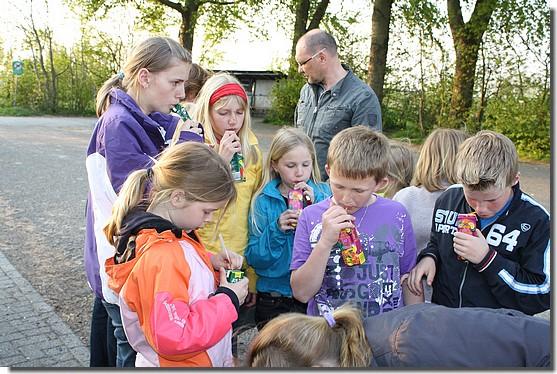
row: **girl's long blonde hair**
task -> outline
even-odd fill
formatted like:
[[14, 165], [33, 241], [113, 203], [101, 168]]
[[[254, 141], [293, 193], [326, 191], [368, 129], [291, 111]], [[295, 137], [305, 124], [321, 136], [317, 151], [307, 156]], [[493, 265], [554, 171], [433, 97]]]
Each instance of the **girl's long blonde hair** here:
[[110, 104], [109, 97], [109, 93], [115, 86], [127, 92], [131, 90], [137, 91], [139, 87], [138, 75], [140, 70], [144, 68], [154, 73], [163, 71], [174, 65], [177, 59], [187, 64], [192, 64], [191, 54], [177, 42], [170, 38], [157, 36], [148, 38], [136, 46], [132, 51], [122, 71], [123, 77], [120, 73], [116, 74], [107, 80], [99, 90], [96, 97], [96, 114], [100, 117], [108, 108]]
[[416, 155], [408, 146], [402, 143], [391, 141], [390, 144], [390, 156], [387, 176], [389, 180], [388, 183], [384, 189], [384, 197], [391, 198], [401, 189], [410, 186], [414, 173], [416, 161]]
[[315, 183], [321, 180], [320, 173], [316, 157], [314, 145], [308, 135], [298, 128], [288, 127], [282, 127], [277, 132], [273, 138], [266, 158], [264, 164], [262, 172], [262, 182], [260, 186], [255, 192], [251, 201], [251, 212], [250, 217], [256, 229], [262, 231], [257, 225], [255, 203], [257, 198], [269, 182], [281, 176], [274, 170], [272, 165], [277, 163], [284, 155], [298, 146], [302, 146], [306, 147], [311, 156], [312, 162], [312, 172], [310, 176], [310, 180]]
[[422, 186], [430, 192], [433, 192], [446, 189], [451, 184], [458, 183], [455, 171], [456, 155], [460, 145], [463, 141], [470, 136], [462, 130], [454, 129], [438, 128], [431, 132], [426, 139], [421, 147], [411, 185]]
[[[211, 120], [211, 107], [209, 103], [212, 95], [218, 88], [228, 83], [235, 83], [241, 85], [237, 79], [228, 73], [221, 72], [210, 76], [198, 93], [197, 100], [192, 115], [193, 119], [200, 122], [203, 126], [205, 133], [206, 142], [210, 144], [217, 144], [217, 140], [215, 136]], [[232, 101], [234, 101], [245, 110], [244, 121], [241, 128], [238, 133], [244, 158], [245, 166], [258, 162], [258, 155], [256, 149], [249, 144], [249, 135], [251, 131], [251, 123], [250, 106], [242, 97], [235, 95], [230, 95], [221, 98], [212, 105], [217, 109], [226, 105]]]
[[[177, 189], [183, 190], [188, 201], [211, 202], [227, 201], [227, 205], [236, 198], [236, 191], [229, 165], [213, 150], [205, 144], [194, 142], [184, 142], [168, 148], [162, 153], [159, 159], [151, 169], [152, 174], [149, 178], [148, 169], [137, 170], [130, 174], [123, 185], [112, 210], [112, 215], [104, 231], [109, 242], [114, 246], [123, 221], [131, 210], [141, 205], [147, 205], [153, 207], [168, 200], [172, 192]], [[149, 181], [153, 187], [147, 195], [146, 188]]]
[[352, 305], [345, 305], [332, 312], [336, 324], [331, 328], [326, 319], [320, 316], [311, 316], [298, 313], [287, 313], [279, 316], [267, 323], [251, 343], [247, 355], [247, 367], [305, 367], [320, 366], [324, 363], [333, 363], [341, 367], [369, 367], [372, 354], [371, 349], [367, 341], [360, 310]]

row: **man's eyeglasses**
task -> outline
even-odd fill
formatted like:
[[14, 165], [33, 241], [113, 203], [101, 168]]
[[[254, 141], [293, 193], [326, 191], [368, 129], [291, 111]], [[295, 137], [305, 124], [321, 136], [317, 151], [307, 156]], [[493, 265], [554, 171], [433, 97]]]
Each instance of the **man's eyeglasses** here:
[[323, 48], [314, 54], [302, 63], [298, 63], [298, 66], [301, 67], [303, 66], [311, 60], [316, 57], [322, 52], [326, 50], [326, 46], [325, 48]]

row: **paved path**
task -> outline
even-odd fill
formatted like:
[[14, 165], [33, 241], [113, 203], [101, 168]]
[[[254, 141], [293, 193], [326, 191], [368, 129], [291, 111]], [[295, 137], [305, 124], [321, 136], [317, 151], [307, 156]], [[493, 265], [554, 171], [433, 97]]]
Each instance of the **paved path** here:
[[58, 316], [50, 305], [46, 304], [42, 297], [20, 274], [0, 251], [0, 307], [3, 316], [0, 322], [0, 366], [19, 367], [87, 367], [89, 362], [89, 353], [87, 348], [65, 323]]

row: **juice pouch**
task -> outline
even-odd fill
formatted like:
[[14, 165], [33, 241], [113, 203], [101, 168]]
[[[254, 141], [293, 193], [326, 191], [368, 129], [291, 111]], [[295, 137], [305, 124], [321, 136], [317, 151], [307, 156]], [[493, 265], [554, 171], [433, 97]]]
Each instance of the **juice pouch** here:
[[231, 164], [231, 168], [232, 174], [234, 181], [237, 181], [242, 182], [246, 181], [244, 165], [244, 159], [242, 154], [240, 153], [235, 153], [232, 158], [230, 164]]
[[[180, 116], [180, 117], [184, 122], [188, 120], [189, 120], [193, 121], [191, 117], [187, 111], [183, 106], [178, 103], [171, 108], [171, 112], [172, 112]], [[201, 131], [200, 135], [204, 140], [204, 132], [203, 127], [200, 122], [199, 124], [198, 122], [197, 126]]]
[[226, 277], [228, 282], [231, 283], [235, 283], [239, 281], [244, 278], [244, 272], [240, 270], [227, 270], [226, 273]]
[[[456, 224], [458, 232], [462, 232], [471, 235], [476, 236], [476, 233], [475, 233], [477, 225], [477, 217], [475, 213], [471, 213], [467, 214], [458, 214]], [[458, 260], [465, 261], [465, 259], [457, 255]]]
[[339, 239], [337, 243], [338, 247], [341, 249], [341, 255], [343, 260], [345, 264], [349, 266], [360, 265], [365, 263], [365, 255], [364, 255], [357, 231], [355, 228], [348, 228], [340, 230]]
[[183, 121], [190, 120], [191, 120], [191, 118], [189, 114], [185, 108], [181, 105], [180, 104], [176, 104], [175, 106], [171, 108], [171, 111], [179, 115]]
[[298, 213], [302, 210], [304, 206], [303, 201], [303, 191], [300, 189], [291, 189], [288, 194], [288, 209], [290, 209], [298, 212]]

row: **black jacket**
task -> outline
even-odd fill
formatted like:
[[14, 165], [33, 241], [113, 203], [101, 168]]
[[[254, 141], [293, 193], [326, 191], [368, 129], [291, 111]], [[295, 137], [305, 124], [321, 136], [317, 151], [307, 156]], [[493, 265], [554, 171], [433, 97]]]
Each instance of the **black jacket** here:
[[366, 336], [373, 355], [371, 366], [388, 367], [453, 368], [491, 368], [551, 366], [551, 330], [549, 321], [541, 318], [528, 316], [518, 311], [509, 309], [473, 308], [449, 308], [434, 304], [416, 304], [397, 309], [375, 316], [364, 321]]
[[436, 273], [433, 284], [432, 302], [451, 307], [462, 307], [466, 306], [515, 309], [531, 315], [550, 309], [550, 220], [548, 212], [530, 196], [522, 192], [517, 183], [513, 188], [513, 197], [508, 209], [493, 223], [485, 227], [478, 226], [489, 244], [490, 251], [478, 265], [463, 261], [459, 261], [453, 249], [453, 233], [456, 229], [455, 223], [458, 213], [470, 213], [472, 210], [465, 199], [462, 185], [452, 185], [436, 201], [432, 222], [432, 229], [429, 243], [419, 256], [418, 261], [425, 256], [432, 256], [436, 262]]

